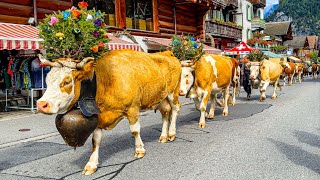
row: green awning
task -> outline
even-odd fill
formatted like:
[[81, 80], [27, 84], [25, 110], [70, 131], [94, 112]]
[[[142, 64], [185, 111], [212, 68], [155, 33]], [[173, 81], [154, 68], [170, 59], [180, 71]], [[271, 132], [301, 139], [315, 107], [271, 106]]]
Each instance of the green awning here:
[[269, 51], [263, 51], [264, 54], [270, 58], [282, 58], [282, 56]]

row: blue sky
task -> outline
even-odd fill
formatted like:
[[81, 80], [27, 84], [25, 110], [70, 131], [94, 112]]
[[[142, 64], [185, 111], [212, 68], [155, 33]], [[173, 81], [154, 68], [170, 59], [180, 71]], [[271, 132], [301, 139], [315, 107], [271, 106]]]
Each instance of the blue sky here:
[[266, 3], [267, 5], [274, 4], [278, 4], [279, 0], [267, 0]]

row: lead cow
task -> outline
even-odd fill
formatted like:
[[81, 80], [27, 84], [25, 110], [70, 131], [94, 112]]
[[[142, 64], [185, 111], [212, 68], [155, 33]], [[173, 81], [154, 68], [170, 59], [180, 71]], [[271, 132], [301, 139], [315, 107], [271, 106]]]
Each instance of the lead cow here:
[[[181, 68], [179, 60], [172, 56], [172, 52], [167, 52], [151, 54], [130, 50], [113, 50], [96, 61], [92, 58], [87, 58], [78, 63], [74, 62], [70, 59], [58, 60], [51, 62], [40, 56], [40, 60], [44, 63], [52, 67], [46, 78], [48, 88], [42, 98], [37, 101], [38, 112], [49, 114], [59, 113], [60, 114], [66, 113], [77, 101], [80, 93], [80, 85], [82, 80], [92, 78], [94, 73], [96, 73], [97, 85], [96, 102], [101, 112], [98, 116], [99, 119], [97, 128], [94, 130], [92, 139], [93, 145], [92, 154], [82, 173], [86, 175], [92, 174], [97, 170], [99, 148], [102, 137], [102, 129], [110, 130], [116, 126], [121, 119], [127, 118], [129, 122], [131, 131], [135, 139], [135, 157], [142, 158], [145, 154], [144, 145], [140, 137], [140, 129], [139, 114], [140, 110], [151, 109], [159, 109], [162, 115], [163, 127], [159, 142], [174, 141], [176, 133], [176, 120], [180, 107], [179, 100], [178, 102]], [[171, 117], [171, 124], [168, 132], [169, 117]]]
[[278, 95], [276, 91], [278, 86], [281, 91], [281, 87], [279, 83], [281, 73], [283, 72], [282, 66], [278, 63], [267, 60], [264, 60], [257, 64], [252, 64], [250, 68], [250, 79], [253, 81], [257, 79], [260, 81], [260, 91], [261, 95], [260, 97], [260, 101], [264, 101], [266, 99], [266, 95], [265, 91], [269, 84], [274, 86], [274, 91], [272, 97], [272, 99], [276, 99]]
[[[181, 78], [180, 95], [186, 95], [194, 100], [197, 109], [200, 110], [201, 114], [198, 127], [201, 128], [205, 128], [206, 124], [205, 119], [206, 117], [212, 119], [214, 117], [216, 94], [222, 91], [224, 97], [223, 101], [228, 102], [230, 85], [232, 81], [232, 64], [231, 60], [227, 57], [216, 55], [206, 54], [199, 60], [194, 63], [186, 61], [184, 63], [182, 60], [182, 71]], [[224, 103], [224, 107], [222, 115], [224, 116], [228, 116], [228, 104], [229, 103]], [[206, 113], [207, 104], [210, 97], [211, 103], [209, 114]]]

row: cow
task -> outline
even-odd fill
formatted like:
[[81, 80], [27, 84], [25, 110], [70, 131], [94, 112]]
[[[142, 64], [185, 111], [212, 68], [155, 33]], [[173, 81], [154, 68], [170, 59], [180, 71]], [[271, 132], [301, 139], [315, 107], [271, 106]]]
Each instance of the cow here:
[[278, 95], [276, 91], [278, 86], [281, 91], [281, 87], [279, 83], [280, 79], [280, 76], [283, 71], [283, 70], [282, 66], [278, 63], [267, 60], [263, 60], [257, 65], [251, 65], [250, 68], [250, 79], [254, 82], [257, 78], [260, 82], [260, 91], [261, 95], [259, 100], [263, 102], [266, 98], [266, 92], [265, 94], [266, 89], [269, 84], [274, 85], [274, 91], [272, 97], [272, 99], [276, 99]]
[[[198, 126], [200, 128], [205, 128], [206, 124], [205, 119], [206, 117], [210, 119], [214, 118], [215, 105], [216, 97], [217, 93], [222, 92], [223, 96], [224, 102], [228, 102], [230, 85], [232, 81], [232, 63], [230, 58], [220, 55], [206, 54], [199, 60], [194, 62], [186, 61], [181, 61], [182, 67], [181, 81], [180, 90], [180, 95], [182, 96], [186, 95], [194, 100], [197, 109], [200, 110], [201, 114]], [[224, 107], [222, 115], [227, 117], [228, 113], [228, 103], [224, 103]], [[207, 104], [210, 97], [211, 102], [209, 114], [206, 113]]]
[[290, 87], [292, 84], [293, 79], [296, 72], [296, 66], [295, 64], [291, 62], [288, 62], [284, 64], [283, 69], [283, 73], [284, 77], [283, 82], [284, 80], [283, 86], [287, 85], [286, 84], [286, 77], [288, 77], [288, 83]]
[[319, 65], [315, 64], [312, 64], [311, 68], [312, 74], [312, 79], [317, 79], [319, 69], [320, 69]]
[[[41, 56], [39, 56], [42, 63], [46, 64], [52, 67], [46, 78], [47, 85], [47, 89], [43, 96], [37, 102], [38, 112], [49, 114], [62, 114], [67, 112], [76, 103], [79, 98], [81, 80], [93, 78], [92, 77], [95, 72], [97, 81], [96, 102], [101, 112], [98, 115], [98, 124], [96, 129], [94, 130], [92, 139], [93, 145], [92, 154], [82, 173], [86, 175], [92, 174], [96, 171], [98, 162], [98, 153], [102, 137], [102, 129], [111, 130], [124, 118], [128, 119], [130, 125], [130, 129], [135, 139], [135, 157], [140, 158], [144, 157], [145, 153], [144, 145], [140, 136], [140, 129], [139, 112], [142, 110], [155, 109], [159, 109], [162, 115], [163, 125], [159, 142], [174, 141], [176, 134], [176, 119], [180, 108], [180, 104], [178, 100], [179, 95], [181, 68], [180, 61], [169, 51], [158, 53], [150, 54], [127, 49], [122, 50], [114, 50], [104, 55], [95, 61], [93, 58], [85, 58], [81, 62], [77, 63], [69, 59], [59, 59], [53, 62], [47, 60]], [[169, 120], [171, 124], [168, 131]]]
[[304, 68], [303, 64], [299, 63], [294, 63], [295, 65], [296, 70], [294, 71], [296, 71], [294, 80], [295, 80], [296, 83], [296, 79], [297, 77], [300, 84], [302, 82], [303, 66]]
[[303, 70], [302, 75], [301, 77], [304, 82], [304, 78], [307, 77], [308, 77], [309, 73], [308, 71], [308, 67], [306, 63], [303, 67], [303, 68], [302, 72]]

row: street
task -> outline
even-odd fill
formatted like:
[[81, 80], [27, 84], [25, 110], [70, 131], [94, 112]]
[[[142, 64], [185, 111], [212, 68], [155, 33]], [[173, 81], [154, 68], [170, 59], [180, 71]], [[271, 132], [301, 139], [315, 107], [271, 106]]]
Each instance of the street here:
[[[0, 121], [1, 138], [0, 143], [0, 179], [156, 179], [242, 179], [246, 180], [255, 179], [295, 179], [320, 180], [320, 79], [314, 80], [308, 78], [301, 84], [295, 83], [291, 86], [285, 86], [275, 101], [271, 99], [273, 87], [268, 86], [267, 99], [263, 102], [258, 102], [259, 96], [259, 90], [254, 90], [250, 101], [246, 101], [246, 93], [242, 90], [235, 106], [229, 107], [229, 116], [222, 117], [222, 108], [216, 106], [216, 117], [212, 120], [206, 120], [207, 124], [205, 129], [197, 128], [200, 114], [195, 108], [190, 99], [181, 98], [182, 105], [177, 124], [177, 137], [175, 141], [163, 144], [158, 142], [162, 125], [160, 112], [148, 111], [141, 116], [141, 137], [145, 145], [146, 155], [143, 159], [134, 159], [134, 139], [130, 131], [128, 122], [124, 119], [112, 131], [104, 131], [99, 156], [99, 163], [97, 172], [90, 176], [80, 175], [91, 154], [91, 138], [89, 138], [84, 146], [74, 149], [66, 145], [55, 127], [54, 116], [35, 114], [25, 117]], [[18, 131], [22, 129], [30, 129], [30, 131]]]

